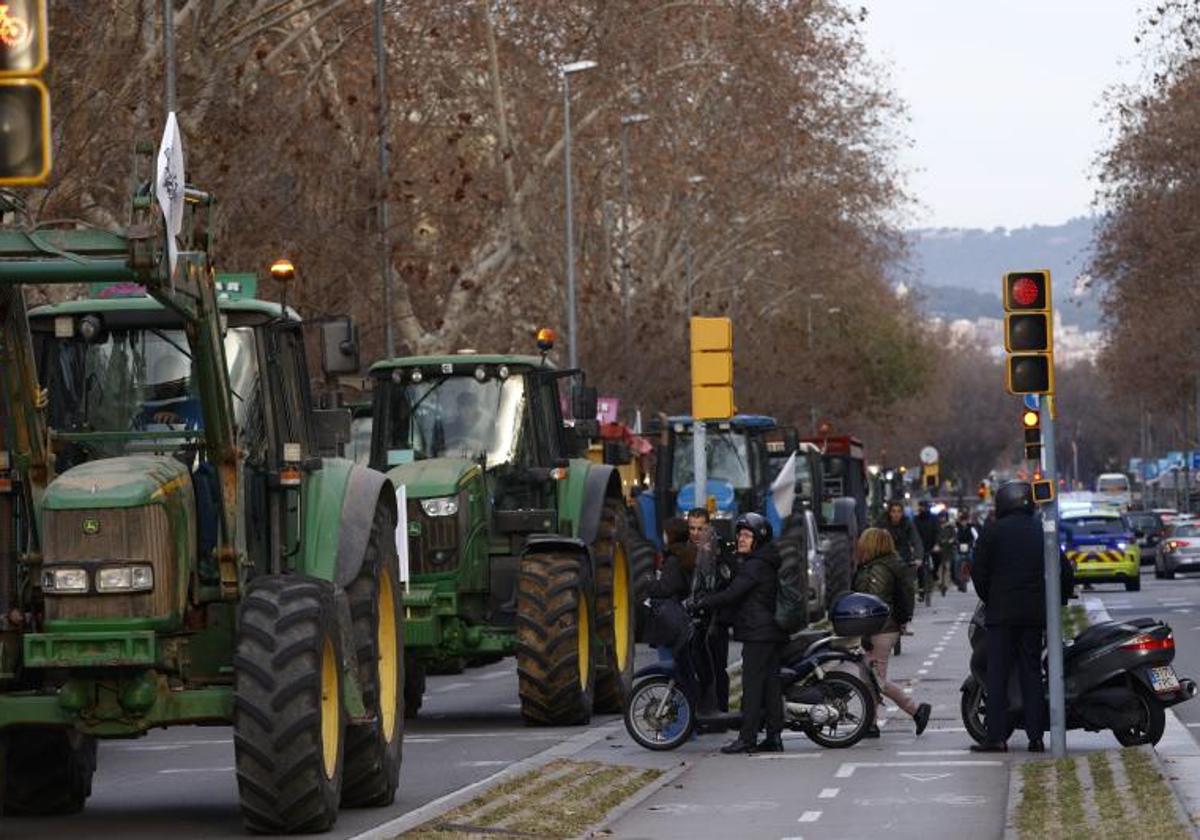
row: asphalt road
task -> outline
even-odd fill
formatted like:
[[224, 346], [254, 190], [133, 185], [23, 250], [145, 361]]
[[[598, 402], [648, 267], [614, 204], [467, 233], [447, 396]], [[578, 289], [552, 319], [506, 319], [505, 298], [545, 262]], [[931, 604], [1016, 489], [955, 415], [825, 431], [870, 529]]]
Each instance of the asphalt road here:
[[[85, 837], [90, 838], [209, 838], [246, 836], [240, 822], [231, 731], [227, 728], [186, 727], [155, 732], [139, 740], [102, 742], [92, 795], [82, 815], [33, 819], [0, 819], [0, 836], [27, 838]], [[529, 728], [519, 716], [515, 660], [511, 659], [457, 675], [430, 677], [424, 706], [418, 720], [407, 722], [400, 793], [391, 808], [343, 810], [329, 838], [346, 838], [375, 827], [579, 734], [584, 728]], [[596, 716], [593, 726], [614, 720], [615, 716]]]
[[[1097, 597], [1102, 601], [1113, 619], [1127, 619], [1143, 616], [1160, 617], [1172, 626], [1176, 641], [1175, 669], [1179, 675], [1200, 680], [1200, 575], [1179, 575], [1173, 580], [1155, 580], [1152, 566], [1143, 566], [1140, 592], [1126, 592], [1123, 586], [1112, 584], [1096, 584], [1093, 591], [1081, 594]], [[1200, 730], [1200, 699], [1195, 698], [1173, 707], [1194, 738]]]

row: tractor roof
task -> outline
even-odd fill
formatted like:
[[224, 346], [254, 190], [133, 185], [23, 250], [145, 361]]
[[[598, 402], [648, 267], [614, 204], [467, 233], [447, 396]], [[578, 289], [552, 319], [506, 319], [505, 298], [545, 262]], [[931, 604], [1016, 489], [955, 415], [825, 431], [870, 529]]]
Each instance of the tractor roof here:
[[378, 361], [371, 366], [371, 373], [391, 370], [399, 368], [432, 367], [448, 364], [459, 366], [475, 364], [516, 366], [533, 368], [552, 367], [539, 356], [512, 354], [489, 354], [459, 353], [438, 355], [397, 357]]
[[[93, 313], [132, 311], [161, 311], [165, 308], [153, 298], [147, 295], [104, 298], [85, 298], [38, 306], [30, 310], [29, 317], [39, 317], [53, 315], [77, 315]], [[282, 311], [280, 304], [275, 302], [244, 298], [242, 299], [223, 299], [218, 301], [220, 310], [224, 312], [240, 312], [262, 315], [268, 317], [279, 317]], [[294, 320], [301, 320], [295, 311], [289, 306], [287, 315]]]

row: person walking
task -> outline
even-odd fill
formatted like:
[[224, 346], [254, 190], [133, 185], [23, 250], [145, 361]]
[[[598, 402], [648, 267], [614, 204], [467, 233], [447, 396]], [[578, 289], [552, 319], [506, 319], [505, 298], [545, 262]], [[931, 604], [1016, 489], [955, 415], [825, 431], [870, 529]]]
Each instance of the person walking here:
[[918, 512], [912, 521], [922, 544], [923, 550], [918, 569], [918, 578], [919, 598], [926, 599], [931, 592], [934, 585], [933, 573], [940, 555], [940, 548], [938, 540], [939, 530], [938, 518], [931, 512], [930, 500], [922, 499], [918, 504]]
[[[739, 516], [735, 524], [736, 549], [742, 560], [727, 588], [720, 592], [702, 596], [696, 603], [697, 608], [710, 610], [725, 607], [736, 609], [733, 626], [733, 638], [742, 643], [742, 726], [737, 739], [721, 748], [722, 753], [782, 752], [783, 699], [780, 675], [782, 645], [789, 639], [774, 620], [779, 587], [780, 554], [771, 540], [771, 527], [764, 517], [754, 512]], [[766, 736], [762, 742], [755, 742], [765, 715]]]
[[960, 592], [966, 592], [966, 583], [969, 578], [974, 548], [979, 532], [972, 520], [969, 511], [964, 508], [958, 512], [956, 531], [957, 550], [955, 556], [955, 566], [953, 570], [953, 576]]
[[[859, 566], [854, 579], [853, 591], [874, 595], [889, 605], [891, 611], [886, 623], [879, 632], [862, 640], [868, 664], [877, 675], [884, 695], [914, 719], [917, 735], [922, 734], [928, 724], [931, 712], [931, 704], [924, 702], [918, 704], [897, 685], [888, 680], [888, 665], [892, 649], [899, 637], [900, 627], [911, 619], [915, 595], [911, 576], [898, 554], [891, 535], [886, 529], [870, 528], [863, 532], [858, 541]], [[866, 737], [879, 737], [879, 728], [877, 722], [867, 730]]]
[[[924, 557], [924, 546], [913, 522], [906, 514], [902, 503], [898, 500], [892, 500], [888, 505], [883, 527], [892, 538], [896, 553], [905, 565], [911, 586], [915, 592], [919, 569]], [[907, 620], [900, 622], [900, 634], [909, 635], [906, 628]]]
[[935, 558], [936, 570], [936, 582], [941, 595], [945, 597], [952, 582], [952, 571], [957, 550], [956, 538], [957, 534], [956, 527], [950, 521], [948, 512], [944, 510], [938, 513], [938, 552]]
[[1042, 639], [1046, 624], [1043, 535], [1042, 526], [1036, 517], [1031, 484], [1021, 481], [1008, 481], [995, 492], [995, 523], [985, 527], [976, 544], [972, 575], [975, 589], [985, 606], [986, 644], [986, 720], [988, 742], [970, 745], [973, 752], [1003, 752], [1007, 750], [1008, 684], [1011, 665], [1015, 661], [1021, 690], [1025, 727], [1030, 752], [1044, 752], [1045, 695], [1041, 666]]

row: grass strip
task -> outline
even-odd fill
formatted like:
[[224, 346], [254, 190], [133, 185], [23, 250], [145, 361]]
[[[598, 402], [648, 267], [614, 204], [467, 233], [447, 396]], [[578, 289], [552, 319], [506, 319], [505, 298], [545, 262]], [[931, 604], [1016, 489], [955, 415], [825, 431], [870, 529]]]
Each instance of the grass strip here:
[[1063, 641], [1072, 640], [1088, 626], [1087, 612], [1084, 606], [1077, 604], [1072, 604], [1061, 611], [1061, 622]]
[[1030, 762], [1021, 766], [1022, 782], [1022, 795], [1016, 811], [1015, 822], [1018, 833], [1021, 838], [1046, 837], [1046, 828], [1055, 822], [1054, 805], [1051, 801], [1049, 788], [1051, 779], [1050, 766], [1047, 762]]
[[1057, 791], [1057, 806], [1061, 836], [1067, 838], [1088, 838], [1091, 833], [1084, 809], [1082, 788], [1076, 770], [1075, 760], [1070, 758], [1053, 761]]
[[1193, 836], [1179, 821], [1173, 794], [1169, 787], [1169, 782], [1163, 778], [1148, 756], [1141, 749], [1129, 748], [1119, 752], [1129, 783], [1133, 801], [1137, 804], [1139, 812], [1129, 823], [1130, 836], [1152, 837], [1156, 840], [1182, 840]]
[[561, 759], [496, 786], [461, 806], [405, 833], [408, 840], [461, 840], [514, 837], [554, 840], [576, 836], [596, 823], [623, 801], [660, 776], [663, 771], [592, 762], [575, 762]]
[[1113, 830], [1126, 823], [1126, 815], [1123, 809], [1120, 794], [1116, 788], [1108, 752], [1094, 752], [1087, 757], [1087, 763], [1091, 774], [1093, 785], [1092, 795], [1097, 807], [1101, 821], [1101, 827], [1105, 836], [1126, 836], [1124, 835], [1112, 835]]

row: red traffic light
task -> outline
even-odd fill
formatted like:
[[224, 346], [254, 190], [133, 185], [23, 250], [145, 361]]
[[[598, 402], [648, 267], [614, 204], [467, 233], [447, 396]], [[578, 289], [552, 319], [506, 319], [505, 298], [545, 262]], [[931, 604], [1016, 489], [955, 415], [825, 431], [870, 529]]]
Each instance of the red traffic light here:
[[1050, 273], [1044, 270], [1028, 272], [1012, 272], [1004, 275], [1003, 290], [1004, 306], [1007, 311], [1024, 310], [1042, 311], [1050, 309]]
[[1021, 277], [1014, 283], [1012, 291], [1013, 300], [1020, 305], [1027, 307], [1032, 306], [1037, 302], [1040, 292], [1036, 283], [1028, 277]]

